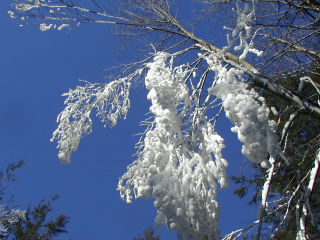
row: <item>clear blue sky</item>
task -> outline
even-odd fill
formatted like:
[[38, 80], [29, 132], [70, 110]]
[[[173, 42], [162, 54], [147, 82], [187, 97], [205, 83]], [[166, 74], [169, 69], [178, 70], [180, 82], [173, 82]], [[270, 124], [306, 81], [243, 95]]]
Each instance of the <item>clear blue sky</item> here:
[[[132, 107], [129, 112], [127, 120], [122, 120], [112, 129], [104, 128], [99, 121], [95, 121], [92, 134], [83, 138], [78, 151], [73, 154], [71, 165], [61, 165], [57, 156], [56, 144], [48, 142], [56, 125], [56, 116], [64, 107], [62, 93], [79, 84], [78, 79], [84, 79], [93, 82], [103, 81], [106, 69], [119, 63], [115, 38], [111, 33], [111, 26], [103, 25], [84, 24], [74, 30], [40, 32], [38, 25], [30, 25], [22, 28], [7, 15], [9, 1], [4, 0], [0, 1], [0, 27], [1, 31], [0, 44], [0, 139], [1, 165], [2, 169], [10, 162], [23, 159], [26, 165], [16, 172], [20, 179], [12, 185], [9, 192], [15, 195], [15, 202], [25, 208], [29, 202], [36, 204], [43, 198], [49, 198], [56, 194], [62, 195], [55, 205], [55, 214], [63, 213], [71, 217], [70, 222], [67, 226], [69, 232], [58, 239], [71, 239], [75, 240], [90, 239], [96, 240], [109, 239], [129, 240], [141, 233], [143, 229], [153, 224], [156, 213], [152, 201], [138, 200], [129, 205], [122, 201], [116, 189], [118, 179], [125, 171], [127, 165], [133, 161], [134, 147], [137, 137], [132, 135], [143, 130], [138, 123], [144, 119], [149, 103], [146, 99], [146, 90], [142, 87], [136, 87], [132, 95]], [[232, 187], [219, 193], [219, 200], [221, 208], [221, 229], [225, 233], [244, 225], [255, 219], [256, 209], [248, 208], [245, 201], [241, 201], [232, 195]], [[239, 167], [244, 158], [240, 154], [240, 145], [230, 131], [230, 125], [225, 121], [226, 143], [225, 157], [230, 161], [229, 175], [243, 173], [247, 170]], [[165, 239], [176, 239], [175, 235], [164, 228], [156, 231]]]

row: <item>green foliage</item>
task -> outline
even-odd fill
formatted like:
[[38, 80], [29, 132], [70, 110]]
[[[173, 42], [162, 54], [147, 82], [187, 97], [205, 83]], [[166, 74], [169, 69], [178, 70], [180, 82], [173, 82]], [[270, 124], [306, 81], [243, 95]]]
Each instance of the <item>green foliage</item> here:
[[[305, 190], [309, 180], [308, 174], [314, 163], [317, 152], [320, 147], [320, 120], [311, 115], [300, 110], [297, 106], [291, 105], [289, 103], [266, 94], [266, 100], [268, 104], [276, 106], [280, 116], [273, 116], [274, 120], [279, 121], [279, 137], [282, 132], [291, 115], [296, 112], [296, 116], [293, 120], [287, 132], [287, 137], [282, 140], [282, 145], [285, 149], [285, 153], [290, 165], [279, 162], [277, 167], [277, 171], [272, 180], [271, 198], [275, 197], [279, 198], [279, 195], [285, 197], [279, 204], [284, 204], [293, 193], [298, 189], [291, 201], [288, 217], [282, 227], [275, 235], [275, 239], [292, 239], [296, 234], [296, 223], [295, 206], [301, 202], [305, 194]], [[308, 235], [313, 239], [320, 239], [320, 232], [318, 228], [320, 221], [320, 202], [319, 197], [320, 189], [319, 184], [315, 184], [310, 201], [310, 207], [314, 216], [315, 226], [311, 225], [310, 218], [307, 218], [306, 225]], [[305, 82], [301, 90], [300, 94], [318, 103], [316, 88], [309, 82]], [[297, 90], [300, 83], [299, 79], [304, 75], [302, 74], [294, 76], [288, 76], [287, 78], [279, 80], [282, 84], [293, 90]], [[275, 227], [282, 222], [282, 217], [286, 208], [282, 208], [275, 212], [266, 219], [269, 223], [272, 223]], [[320, 83], [320, 78], [318, 74], [314, 74], [310, 76], [316, 85]], [[316, 181], [319, 183], [319, 174]], [[319, 69], [314, 70], [319, 73]]]
[[[49, 214], [54, 210], [52, 205], [58, 198], [58, 196], [55, 196], [49, 201], [42, 200], [42, 201], [32, 208], [30, 203], [25, 215], [25, 217], [18, 220], [18, 222], [14, 223], [1, 218], [1, 224], [7, 228], [7, 232], [0, 234], [0, 239], [23, 240], [50, 240], [62, 233], [67, 233], [66, 226], [70, 218], [62, 214], [51, 220], [47, 220]], [[11, 208], [10, 208], [8, 203], [4, 200], [6, 196], [6, 191], [10, 183], [14, 182], [17, 178], [15, 174], [15, 171], [23, 166], [24, 162], [22, 160], [16, 163], [10, 163], [7, 167], [5, 171], [0, 170], [0, 201], [2, 206], [5, 210], [10, 212]], [[9, 201], [13, 201], [12, 199]]]
[[52, 203], [58, 199], [58, 196], [54, 196], [50, 201], [43, 200], [37, 205], [33, 209], [29, 206], [26, 213], [25, 218], [18, 222], [13, 228], [11, 235], [13, 235], [12, 240], [47, 240], [54, 239], [54, 237], [62, 233], [67, 233], [66, 226], [70, 218], [62, 214], [52, 220], [47, 221], [48, 214], [53, 211]]
[[245, 197], [248, 193], [249, 188], [255, 188], [254, 194], [249, 204], [257, 204], [261, 198], [261, 188], [264, 182], [262, 176], [261, 169], [255, 165], [251, 166], [255, 169], [259, 168], [261, 170], [257, 170], [254, 174], [253, 177], [249, 178], [243, 175], [239, 177], [233, 176], [231, 176], [231, 180], [238, 184], [242, 186], [234, 190], [234, 194], [241, 198]]
[[21, 160], [16, 163], [11, 163], [7, 166], [5, 171], [1, 170], [0, 171], [0, 201], [2, 201], [4, 200], [5, 192], [8, 187], [9, 184], [17, 180], [17, 178], [15, 174], [14, 175], [15, 170], [16, 170], [22, 167], [24, 163], [23, 160]]
[[146, 228], [143, 232], [144, 232], [144, 236], [142, 237], [140, 236], [137, 238], [134, 237], [133, 240], [160, 240], [160, 236], [159, 235], [155, 236], [154, 229], [151, 227]]
[[16, 163], [11, 163], [7, 166], [5, 170], [0, 170], [0, 230], [0, 239], [6, 239], [8, 235], [8, 233], [12, 230], [13, 224], [14, 223], [23, 217], [23, 211], [11, 207], [10, 204], [12, 201], [12, 197], [8, 200], [5, 195], [7, 187], [18, 178], [15, 175], [15, 170], [22, 167], [23, 163], [22, 159], [21, 161], [20, 161]]

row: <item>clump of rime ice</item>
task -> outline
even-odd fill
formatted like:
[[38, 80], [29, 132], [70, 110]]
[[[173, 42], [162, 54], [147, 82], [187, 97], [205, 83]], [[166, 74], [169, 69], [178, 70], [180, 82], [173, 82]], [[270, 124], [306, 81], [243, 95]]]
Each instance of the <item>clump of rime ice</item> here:
[[153, 127], [147, 131], [144, 141], [144, 149], [138, 154], [138, 159], [129, 166], [127, 171], [120, 179], [118, 187], [122, 198], [131, 203], [133, 194], [135, 198], [152, 197], [158, 213], [155, 222], [158, 227], [164, 222], [168, 228], [179, 233], [180, 237], [184, 236], [187, 239], [201, 239], [206, 235], [213, 235], [218, 233], [218, 223], [219, 209], [216, 199], [217, 185], [214, 179], [217, 179], [222, 187], [227, 187], [227, 180], [225, 169], [228, 164], [222, 156], [221, 152], [224, 147], [222, 138], [215, 132], [213, 126], [205, 120], [200, 126], [198, 132], [199, 140], [198, 151], [191, 151], [185, 141], [182, 130], [182, 120], [179, 115], [178, 106], [182, 104], [190, 105], [190, 98], [187, 86], [184, 82], [184, 78], [188, 72], [183, 66], [173, 68], [172, 61], [167, 65], [168, 53], [157, 53], [153, 62], [147, 65], [149, 70], [145, 79], [146, 86], [149, 91], [148, 98], [153, 103], [149, 110], [155, 117]]
[[250, 89], [247, 83], [242, 80], [242, 71], [234, 68], [228, 69], [222, 66], [215, 56], [211, 55], [205, 58], [209, 65], [216, 75], [215, 77], [214, 86], [209, 89], [209, 93], [214, 95], [221, 99], [227, 118], [235, 125], [231, 130], [237, 133], [239, 140], [243, 143], [242, 152], [248, 159], [254, 163], [260, 163], [263, 168], [270, 164], [266, 161], [268, 154], [275, 157], [279, 154], [279, 149], [275, 132], [275, 122], [268, 119], [268, 116], [270, 111], [265, 102], [264, 98], [260, 96], [253, 88]]
[[[254, 47], [252, 32], [252, 22], [255, 16], [254, 5], [250, 9], [249, 4], [245, 4], [242, 10], [237, 0], [236, 3], [236, 8], [235, 10], [237, 17], [236, 25], [234, 29], [229, 29], [232, 30], [231, 38], [227, 33], [227, 38], [228, 46], [224, 47], [224, 51], [228, 51], [233, 45], [235, 51], [242, 51], [242, 53], [239, 57], [240, 60], [245, 59], [248, 53], [252, 53], [258, 56], [262, 56], [264, 51], [260, 51], [255, 48]], [[238, 42], [238, 46], [234, 46], [236, 42]]]
[[130, 79], [124, 77], [123, 79], [115, 80], [107, 84], [93, 84], [89, 83], [84, 86], [78, 86], [75, 90], [70, 89], [68, 93], [63, 94], [63, 96], [68, 96], [64, 103], [67, 105], [63, 111], [58, 115], [57, 120], [59, 124], [58, 128], [54, 132], [51, 141], [57, 140], [59, 152], [58, 156], [62, 163], [70, 163], [71, 154], [77, 149], [80, 142], [81, 137], [92, 132], [92, 121], [90, 117], [92, 110], [97, 109], [97, 116], [101, 118], [102, 122], [112, 127], [116, 124], [120, 116], [126, 116], [127, 113], [130, 106], [129, 94], [130, 84]]

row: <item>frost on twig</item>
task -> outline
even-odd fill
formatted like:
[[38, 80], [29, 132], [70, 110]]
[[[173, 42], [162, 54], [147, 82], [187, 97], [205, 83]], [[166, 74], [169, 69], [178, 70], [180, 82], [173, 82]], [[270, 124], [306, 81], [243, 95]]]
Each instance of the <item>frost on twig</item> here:
[[169, 229], [176, 231], [187, 239], [200, 239], [207, 234], [214, 236], [218, 233], [218, 219], [219, 211], [216, 199], [217, 185], [213, 179], [217, 179], [222, 187], [227, 187], [227, 180], [225, 170], [228, 164], [222, 156], [223, 140], [215, 131], [212, 125], [204, 119], [196, 131], [198, 141], [195, 147], [196, 151], [191, 150], [183, 131], [183, 122], [177, 107], [182, 104], [186, 106], [191, 105], [188, 89], [184, 79], [188, 72], [183, 65], [173, 68], [172, 61], [167, 65], [168, 53], [157, 53], [153, 62], [147, 65], [149, 70], [145, 79], [146, 86], [149, 91], [148, 98], [153, 103], [149, 110], [154, 116], [154, 127], [148, 130], [144, 139], [144, 147], [138, 155], [138, 159], [129, 166], [127, 171], [119, 180], [118, 189], [123, 199], [130, 203], [133, 195], [137, 198], [146, 197], [153, 197], [158, 214], [155, 221], [158, 227], [164, 222]]
[[78, 147], [81, 137], [92, 132], [92, 121], [90, 115], [95, 108], [97, 112], [96, 116], [98, 116], [106, 126], [108, 125], [112, 128], [117, 122], [119, 117], [122, 116], [126, 117], [126, 115], [130, 106], [129, 92], [132, 78], [140, 72], [136, 71], [135, 73], [121, 79], [115, 80], [106, 84], [94, 84], [88, 83], [84, 86], [79, 86], [74, 89], [70, 89], [69, 92], [62, 94], [68, 97], [65, 101], [66, 108], [57, 116], [58, 127], [54, 132], [51, 141], [57, 140], [59, 152], [58, 156], [63, 163], [70, 163], [71, 153], [75, 151]]
[[78, 5], [71, 1], [49, 0], [15, 0], [12, 6], [12, 11], [7, 12], [11, 18], [18, 18], [21, 22], [21, 27], [25, 21], [30, 18], [38, 18], [38, 16], [41, 16], [42, 23], [40, 23], [40, 31], [46, 31], [50, 29], [56, 29], [60, 31], [66, 27], [79, 26], [81, 22], [109, 23], [115, 24], [115, 20], [126, 20], [119, 17], [108, 15], [105, 11], [101, 9], [100, 5], [95, 2], [88, 1], [81, 4], [87, 7], [85, 7]]
[[[257, 220], [255, 221], [250, 225], [244, 228], [239, 229], [232, 232], [226, 235], [221, 239], [223, 240], [231, 240], [238, 239], [243, 235], [245, 235], [245, 232], [252, 230], [258, 223], [259, 221]], [[244, 236], [243, 239], [245, 238]]]

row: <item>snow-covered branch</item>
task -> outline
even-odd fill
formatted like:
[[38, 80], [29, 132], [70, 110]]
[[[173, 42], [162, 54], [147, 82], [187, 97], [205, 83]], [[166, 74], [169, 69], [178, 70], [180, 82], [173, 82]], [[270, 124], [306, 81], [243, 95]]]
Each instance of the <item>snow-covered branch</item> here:
[[145, 134], [144, 147], [138, 155], [138, 159], [129, 166], [128, 170], [119, 181], [118, 189], [123, 199], [130, 203], [132, 199], [132, 194], [137, 198], [145, 196], [154, 198], [158, 214], [156, 220], [156, 225], [160, 226], [163, 221], [169, 229], [174, 230], [188, 239], [194, 239], [208, 234], [213, 236], [218, 233], [218, 204], [216, 200], [216, 184], [214, 180], [216, 178], [222, 187], [227, 187], [225, 168], [228, 164], [222, 157], [223, 140], [214, 130], [211, 124], [203, 119], [202, 123], [194, 134], [197, 134], [196, 152], [191, 150], [182, 130], [183, 121], [179, 115], [178, 107], [181, 103], [187, 106], [191, 105], [188, 89], [184, 79], [188, 72], [184, 66], [173, 67], [173, 58], [167, 63], [169, 54], [159, 52], [155, 57], [153, 62], [148, 65], [149, 70], [145, 79], [146, 86], [149, 91], [148, 98], [152, 103], [150, 110], [155, 117], [154, 122], [154, 127]]
[[68, 93], [62, 94], [68, 98], [65, 101], [66, 107], [58, 116], [57, 121], [59, 124], [58, 128], [54, 131], [51, 141], [58, 140], [59, 158], [64, 163], [70, 163], [71, 153], [77, 149], [80, 142], [81, 137], [87, 134], [90, 134], [92, 130], [92, 121], [90, 115], [95, 108], [97, 112], [96, 116], [98, 116], [104, 124], [113, 127], [117, 122], [119, 117], [124, 116], [125, 118], [130, 106], [129, 92], [132, 78], [140, 72], [136, 71], [135, 73], [121, 79], [115, 80], [106, 84], [94, 84], [88, 83], [84, 86], [78, 86], [75, 90], [70, 89]]
[[320, 151], [318, 151], [314, 164], [313, 168], [312, 168], [310, 173], [309, 182], [307, 186], [303, 197], [302, 214], [299, 213], [300, 208], [300, 204], [296, 204], [297, 218], [297, 230], [298, 228], [296, 239], [299, 240], [304, 240], [308, 239], [306, 232], [306, 219], [308, 215], [311, 217], [311, 223], [314, 227], [315, 226], [315, 222], [313, 213], [311, 212], [312, 210], [310, 207], [310, 196], [312, 193], [316, 179], [319, 170], [320, 156]]
[[[253, 163], [262, 166], [267, 172], [262, 189], [262, 200], [257, 220], [247, 228], [243, 228], [226, 235], [225, 239], [232, 239], [258, 224], [258, 238], [262, 223], [272, 210], [268, 208], [268, 199], [274, 178], [279, 176], [281, 164], [276, 164], [277, 157], [281, 157], [287, 161], [281, 148], [289, 136], [289, 132], [300, 111], [309, 116], [320, 119], [320, 106], [313, 98], [302, 94], [305, 81], [310, 83], [317, 96], [320, 92], [319, 84], [310, 77], [301, 77], [297, 92], [269, 77], [257, 68], [261, 62], [257, 60], [254, 65], [246, 59], [249, 53], [261, 57], [264, 53], [257, 48], [256, 40], [259, 36], [261, 28], [252, 27], [256, 20], [255, 1], [250, 4], [237, 2], [235, 12], [236, 26], [227, 29], [232, 31], [231, 35], [227, 35], [227, 46], [219, 47], [197, 36], [180, 22], [171, 9], [168, 1], [155, 1], [151, 0], [135, 1], [136, 8], [121, 10], [117, 16], [95, 1], [85, 4], [67, 0], [18, 0], [13, 6], [13, 11], [9, 11], [9, 16], [22, 22], [32, 18], [40, 19], [40, 29], [44, 31], [52, 29], [62, 30], [84, 22], [91, 23], [105, 23], [126, 26], [124, 34], [133, 35], [159, 32], [167, 34], [162, 41], [146, 59], [121, 70], [125, 77], [103, 84], [95, 84], [87, 83], [64, 94], [66, 107], [58, 116], [57, 121], [59, 125], [53, 134], [51, 141], [58, 140], [59, 157], [63, 163], [69, 163], [71, 155], [78, 147], [81, 137], [92, 132], [92, 112], [96, 110], [96, 114], [105, 125], [114, 126], [120, 117], [126, 117], [130, 104], [129, 92], [132, 81], [137, 76], [144, 77], [145, 86], [149, 91], [147, 99], [151, 101], [150, 113], [151, 117], [142, 124], [148, 125], [137, 144], [137, 159], [128, 167], [127, 171], [119, 180], [118, 187], [121, 197], [129, 203], [135, 198], [152, 198], [158, 213], [155, 222], [159, 226], [164, 222], [169, 229], [178, 232], [180, 238], [199, 239], [206, 236], [213, 237], [218, 235], [219, 208], [216, 199], [218, 187], [224, 188], [228, 186], [226, 171], [228, 164], [221, 153], [224, 146], [222, 134], [217, 132], [215, 125], [223, 111], [234, 127], [230, 130], [237, 133], [238, 140], [243, 144], [241, 153]], [[274, 202], [275, 209], [287, 207], [281, 214], [282, 226], [287, 219], [291, 204], [296, 206], [298, 233], [301, 239], [306, 238], [306, 219], [309, 215], [314, 222], [309, 200], [314, 187], [319, 166], [319, 156], [317, 156], [313, 168], [305, 176], [311, 173], [307, 188], [302, 184], [306, 177], [279, 200]], [[288, 101], [297, 111], [291, 114], [282, 128], [269, 118], [270, 111], [264, 98], [261, 93], [265, 90]], [[287, 53], [287, 51], [273, 53], [271, 59], [277, 59], [279, 55]], [[295, 50], [302, 50], [307, 53], [302, 46], [294, 45]], [[292, 204], [299, 195], [300, 199], [297, 203]], [[283, 12], [290, 12], [287, 6]], [[307, 35], [298, 40], [307, 39]], [[304, 191], [303, 197], [298, 194]], [[284, 198], [289, 203], [283, 203]], [[146, 75], [141, 74], [145, 69]]]
[[[242, 70], [245, 74], [249, 75], [256, 84], [278, 95], [291, 101], [315, 116], [320, 119], [320, 107], [316, 103], [305, 97], [280, 85], [260, 72], [251, 64], [244, 60], [248, 53], [251, 52], [261, 57], [262, 52], [254, 48], [252, 32], [251, 24], [255, 16], [254, 5], [251, 9], [247, 3], [243, 10], [237, 5], [236, 13], [237, 15], [237, 24], [232, 33], [233, 40], [229, 40], [229, 47], [222, 49], [196, 36], [181, 25], [175, 17], [171, 14], [167, 4], [160, 2], [148, 1], [144, 7], [147, 11], [152, 13], [152, 17], [148, 18], [133, 12], [127, 12], [127, 16], [109, 14], [107, 10], [102, 7], [95, 4], [89, 7], [82, 7], [70, 1], [59, 1], [37, 0], [27, 1], [21, 0], [14, 4], [15, 11], [9, 11], [10, 17], [19, 16], [24, 22], [30, 17], [42, 18], [49, 23], [41, 23], [40, 27], [44, 30], [55, 28], [60, 30], [67, 27], [71, 24], [78, 25], [82, 22], [97, 23], [104, 23], [120, 25], [135, 26], [142, 29], [149, 29], [154, 31], [165, 32], [175, 35], [182, 36], [191, 40], [198, 45], [203, 52], [210, 54], [216, 54], [224, 62], [231, 65], [236, 68]], [[235, 42], [240, 42], [235, 48], [236, 51], [243, 50], [239, 57], [227, 51]]]

